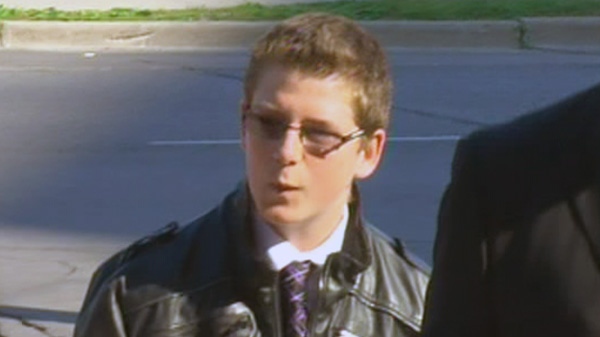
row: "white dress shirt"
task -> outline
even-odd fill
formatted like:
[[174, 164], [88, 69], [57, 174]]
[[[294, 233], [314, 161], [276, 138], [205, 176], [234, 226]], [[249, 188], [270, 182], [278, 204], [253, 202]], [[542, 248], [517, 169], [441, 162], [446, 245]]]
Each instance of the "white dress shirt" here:
[[344, 209], [342, 218], [336, 228], [326, 240], [319, 246], [309, 251], [300, 251], [288, 241], [286, 241], [282, 238], [267, 224], [259, 219], [255, 221], [256, 227], [256, 236], [259, 249], [266, 255], [271, 264], [271, 268], [275, 271], [280, 271], [291, 262], [296, 261], [302, 262], [308, 260], [319, 266], [323, 265], [330, 254], [341, 251], [343, 243], [345, 231], [348, 225], [349, 211], [347, 205]]

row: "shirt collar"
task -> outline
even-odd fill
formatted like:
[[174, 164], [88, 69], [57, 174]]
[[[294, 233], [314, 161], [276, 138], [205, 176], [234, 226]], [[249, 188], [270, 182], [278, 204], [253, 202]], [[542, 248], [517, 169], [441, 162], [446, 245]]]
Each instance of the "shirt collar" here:
[[258, 218], [255, 222], [256, 237], [259, 249], [267, 258], [270, 263], [270, 267], [274, 270], [279, 271], [293, 261], [303, 261], [308, 260], [319, 266], [323, 265], [330, 254], [341, 251], [344, 240], [344, 235], [348, 224], [349, 214], [348, 205], [344, 209], [342, 218], [331, 235], [320, 245], [312, 250], [301, 252], [289, 242], [280, 237], [272, 228], [263, 221]]

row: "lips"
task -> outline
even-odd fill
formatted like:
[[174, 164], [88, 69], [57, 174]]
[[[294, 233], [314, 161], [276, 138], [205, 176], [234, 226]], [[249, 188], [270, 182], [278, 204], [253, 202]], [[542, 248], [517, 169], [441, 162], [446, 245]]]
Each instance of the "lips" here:
[[270, 186], [275, 190], [279, 192], [284, 192], [295, 191], [300, 190], [300, 187], [295, 185], [289, 184], [290, 183], [274, 182], [276, 183], [271, 183]]

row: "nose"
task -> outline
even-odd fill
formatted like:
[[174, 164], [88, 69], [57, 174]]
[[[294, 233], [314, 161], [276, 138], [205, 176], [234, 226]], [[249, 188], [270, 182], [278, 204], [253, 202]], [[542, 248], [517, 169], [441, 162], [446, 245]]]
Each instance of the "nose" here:
[[281, 138], [277, 145], [277, 149], [274, 150], [274, 158], [282, 164], [287, 165], [295, 163], [301, 160], [303, 155], [303, 146], [300, 135], [300, 130], [296, 128], [290, 127], [285, 132]]

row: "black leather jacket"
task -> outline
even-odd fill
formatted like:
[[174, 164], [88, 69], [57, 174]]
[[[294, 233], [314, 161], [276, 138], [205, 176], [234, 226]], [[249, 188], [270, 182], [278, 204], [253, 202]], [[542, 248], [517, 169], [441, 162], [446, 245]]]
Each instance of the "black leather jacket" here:
[[[251, 218], [246, 189], [242, 188], [227, 197], [220, 206], [180, 230], [176, 225], [168, 226], [160, 233], [144, 238], [111, 258], [95, 272], [75, 328], [75, 337], [240, 336], [282, 336], [276, 273], [269, 270], [266, 263], [253, 254], [252, 235], [248, 225]], [[392, 241], [370, 226], [363, 224], [359, 213], [358, 194], [350, 208], [350, 220], [341, 252], [330, 255], [320, 272], [317, 293], [308, 323], [311, 336], [419, 336], [423, 311], [425, 290], [428, 280], [428, 269], [409, 258], [398, 241]]]

